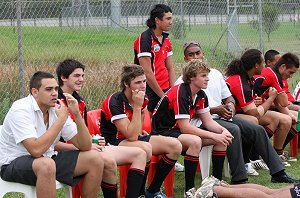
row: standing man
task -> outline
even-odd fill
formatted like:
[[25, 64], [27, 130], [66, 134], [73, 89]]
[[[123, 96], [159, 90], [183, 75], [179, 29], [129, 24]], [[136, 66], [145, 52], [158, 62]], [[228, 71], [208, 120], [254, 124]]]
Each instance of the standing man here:
[[[102, 134], [111, 145], [119, 146], [138, 147], [143, 149], [147, 154], [147, 166], [145, 170], [145, 176], [142, 187], [140, 191], [140, 197], [153, 198], [167, 198], [161, 191], [160, 193], [160, 188], [164, 180], [173, 167], [182, 150], [182, 147], [180, 143], [177, 139], [168, 137], [152, 135], [147, 134], [147, 132], [142, 130], [142, 127], [144, 119], [144, 112], [147, 106], [148, 99], [145, 97], [146, 79], [143, 68], [138, 65], [127, 65], [123, 67], [121, 79], [121, 86], [122, 90], [111, 95], [101, 104], [101, 120], [100, 129]], [[158, 163], [156, 174], [146, 192], [144, 188], [152, 154], [155, 155], [162, 155], [162, 156]], [[139, 192], [139, 188], [137, 186], [135, 191]]]
[[[119, 146], [121, 147], [106, 146], [105, 151], [106, 152], [102, 152], [103, 147], [100, 145], [93, 144], [92, 149], [97, 150], [104, 160], [104, 165], [103, 180], [101, 185], [104, 197], [112, 198], [117, 196], [117, 184], [116, 165], [121, 165], [130, 164], [131, 166], [128, 172], [127, 183], [126, 197], [134, 198], [138, 198], [139, 192], [135, 189], [142, 185], [142, 181], [144, 177], [144, 171], [146, 163], [146, 152], [139, 148]], [[59, 93], [58, 97], [66, 104], [66, 98], [63, 93], [71, 94], [78, 102], [78, 106], [81, 114], [87, 124], [87, 115], [86, 106], [83, 98], [78, 93], [81, 89], [84, 83], [85, 73], [84, 74], [85, 66], [77, 60], [71, 59], [66, 59], [60, 63], [57, 67], [56, 71], [60, 88], [59, 87], [58, 93]], [[59, 149], [68, 149], [69, 146], [72, 149], [76, 149], [73, 144], [68, 144], [59, 143], [65, 147]], [[78, 195], [82, 194], [82, 186], [76, 186], [76, 190], [72, 189], [77, 193], [74, 194]], [[74, 121], [74, 115], [69, 111], [70, 116]]]
[[[0, 154], [1, 178], [6, 181], [15, 182], [36, 186], [37, 197], [50, 198], [56, 197], [56, 180], [69, 185], [75, 185], [84, 176], [83, 191], [84, 197], [89, 197], [94, 198], [98, 197], [99, 190], [102, 179], [103, 166], [103, 159], [99, 153], [91, 149], [92, 143], [90, 135], [86, 126], [79, 112], [77, 101], [69, 94], [65, 94], [68, 107], [58, 98], [58, 85], [53, 75], [46, 72], [38, 71], [31, 77], [30, 84], [30, 95], [24, 98], [15, 101], [7, 114], [4, 121], [0, 137]], [[54, 151], [54, 147], [61, 137], [71, 141], [79, 150], [62, 151], [58, 152]], [[69, 118], [68, 110], [74, 114], [75, 123]]]
[[172, 25], [173, 18], [171, 9], [169, 6], [162, 4], [158, 4], [151, 10], [150, 17], [147, 21], [148, 29], [138, 36], [134, 43], [134, 63], [142, 66], [145, 72], [147, 83], [146, 94], [149, 98], [148, 109], [151, 114], [158, 102], [165, 92], [174, 84], [175, 80], [175, 74], [174, 69], [172, 63], [172, 46], [167, 32], [169, 32]]

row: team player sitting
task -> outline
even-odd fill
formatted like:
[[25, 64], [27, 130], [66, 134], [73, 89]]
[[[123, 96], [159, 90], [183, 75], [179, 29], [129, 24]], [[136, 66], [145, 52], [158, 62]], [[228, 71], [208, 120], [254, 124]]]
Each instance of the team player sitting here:
[[[66, 100], [68, 107], [58, 99], [58, 85], [53, 75], [49, 73], [40, 71], [33, 74], [30, 80], [30, 95], [24, 98], [15, 101], [7, 114], [4, 121], [0, 136], [0, 155], [1, 177], [4, 181], [16, 182], [36, 186], [37, 197], [50, 198], [56, 197], [56, 180], [69, 185], [75, 185], [82, 178], [84, 178], [83, 187], [83, 196], [87, 198], [94, 198], [98, 197], [99, 190], [102, 179], [103, 167], [104, 167], [103, 158], [96, 150], [90, 150], [92, 142], [89, 132], [79, 112], [77, 101], [69, 94], [65, 94]], [[61, 137], [71, 141], [78, 149], [74, 150], [55, 152], [54, 147]], [[69, 117], [68, 110], [74, 114], [75, 123]]]
[[[167, 197], [162, 193], [160, 191], [160, 187], [165, 178], [174, 166], [175, 163], [181, 152], [182, 148], [181, 144], [177, 139], [163, 136], [148, 135], [142, 128], [144, 112], [147, 107], [148, 100], [145, 96], [146, 83], [146, 79], [143, 68], [138, 65], [127, 65], [123, 67], [121, 79], [121, 85], [122, 91], [110, 95], [101, 105], [102, 110], [101, 113], [101, 122], [100, 129], [107, 142], [116, 146], [122, 146], [139, 147], [146, 151], [147, 155], [147, 165], [145, 171], [145, 178], [140, 193], [141, 196], [145, 195], [148, 198], [156, 197], [161, 198]], [[159, 161], [156, 174], [151, 184], [145, 193], [145, 186], [146, 178], [149, 168], [150, 160], [152, 155], [163, 155]]]
[[[227, 130], [212, 119], [209, 110], [207, 97], [202, 89], [207, 87], [209, 69], [206, 63], [205, 63], [200, 60], [191, 60], [183, 69], [183, 79], [184, 83], [175, 86], [168, 90], [155, 109], [153, 116], [152, 123], [153, 129], [152, 133], [157, 135], [168, 136], [177, 138], [182, 144], [183, 150], [185, 154], [184, 163], [185, 163], [186, 195], [188, 197], [193, 196], [195, 192], [194, 185], [194, 178], [200, 152], [201, 146], [214, 145], [212, 161], [213, 165], [213, 175], [218, 178], [222, 179], [222, 171], [227, 147], [232, 141], [233, 136]], [[201, 127], [198, 128], [190, 124], [190, 119], [196, 117], [201, 119], [202, 123]], [[200, 140], [202, 141], [202, 145], [199, 144]]]
[[[96, 150], [103, 157], [105, 166], [103, 176], [103, 180], [101, 185], [104, 197], [108, 197], [110, 198], [117, 197], [117, 186], [116, 165], [131, 164], [128, 174], [127, 180], [127, 184], [126, 197], [130, 197], [135, 198], [139, 196], [139, 192], [135, 189], [142, 185], [142, 181], [144, 177], [144, 171], [146, 163], [146, 152], [139, 148], [131, 147], [126, 147], [122, 146], [118, 147], [108, 146], [105, 148], [105, 152], [101, 152], [104, 145], [99, 145], [93, 144], [92, 149]], [[81, 114], [87, 124], [87, 117], [86, 106], [83, 98], [78, 93], [81, 89], [84, 83], [85, 79], [85, 65], [76, 60], [72, 59], [67, 59], [58, 64], [57, 69], [56, 69], [59, 85], [58, 96], [67, 106], [66, 99], [63, 93], [67, 93], [72, 95], [78, 102], [78, 106]], [[73, 144], [68, 144], [59, 143], [60, 149], [77, 149]], [[77, 195], [82, 195], [82, 188], [76, 185], [78, 194], [74, 194]], [[74, 121], [74, 116], [72, 112], [68, 112], [73, 119]]]

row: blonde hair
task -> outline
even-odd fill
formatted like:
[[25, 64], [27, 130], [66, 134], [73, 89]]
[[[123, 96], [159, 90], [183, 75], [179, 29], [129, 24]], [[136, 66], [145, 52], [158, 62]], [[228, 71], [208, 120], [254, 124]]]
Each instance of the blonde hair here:
[[182, 71], [184, 84], [185, 83], [190, 84], [191, 82], [191, 78], [196, 76], [199, 71], [205, 71], [210, 72], [210, 70], [207, 63], [202, 61], [203, 60], [196, 59], [194, 59], [190, 61], [183, 67]]

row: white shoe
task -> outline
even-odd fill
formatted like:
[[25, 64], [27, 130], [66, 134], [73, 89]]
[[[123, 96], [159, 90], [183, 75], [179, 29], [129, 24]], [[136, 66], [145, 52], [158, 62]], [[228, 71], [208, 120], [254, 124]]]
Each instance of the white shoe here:
[[258, 176], [259, 174], [253, 167], [251, 163], [246, 163], [245, 166], [247, 173], [248, 176]]
[[286, 167], [289, 167], [292, 166], [288, 163], [288, 159], [286, 155], [279, 155], [280, 159], [281, 160], [283, 165]]
[[286, 159], [287, 161], [292, 162], [293, 162], [297, 161], [297, 158], [293, 157], [291, 157], [288, 151], [283, 151], [283, 154], [282, 154]]
[[183, 172], [184, 170], [184, 166], [182, 165], [178, 162], [176, 162], [175, 165], [175, 171], [178, 172]]
[[189, 189], [186, 193], [185, 191], [184, 198], [194, 198], [196, 190], [195, 188], [193, 188]]
[[202, 182], [202, 184], [200, 188], [199, 187], [195, 193], [195, 194], [194, 198], [211, 198], [213, 196], [214, 192], [213, 193], [213, 188], [215, 184], [216, 183], [220, 182], [220, 181], [212, 176], [210, 177], [206, 177]]
[[269, 170], [269, 169], [266, 163], [262, 160], [258, 160], [252, 161], [250, 159], [250, 162], [255, 169], [258, 170], [262, 169], [265, 170]]

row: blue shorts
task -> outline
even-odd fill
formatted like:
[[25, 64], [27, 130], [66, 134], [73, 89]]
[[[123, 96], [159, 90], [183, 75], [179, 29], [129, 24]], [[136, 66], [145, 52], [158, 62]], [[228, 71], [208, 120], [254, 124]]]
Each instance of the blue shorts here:
[[[35, 184], [37, 179], [35, 173], [33, 172], [32, 165], [35, 158], [30, 155], [26, 155], [17, 158], [7, 165], [1, 165], [1, 177], [4, 181], [15, 182], [33, 186], [37, 185]], [[80, 180], [83, 176], [75, 177], [73, 176], [74, 172], [77, 162], [78, 156], [80, 151], [76, 150], [70, 150], [66, 151], [60, 151], [57, 155], [53, 155], [52, 158], [55, 162], [56, 166], [56, 180], [62, 183], [72, 186], [76, 185]]]

